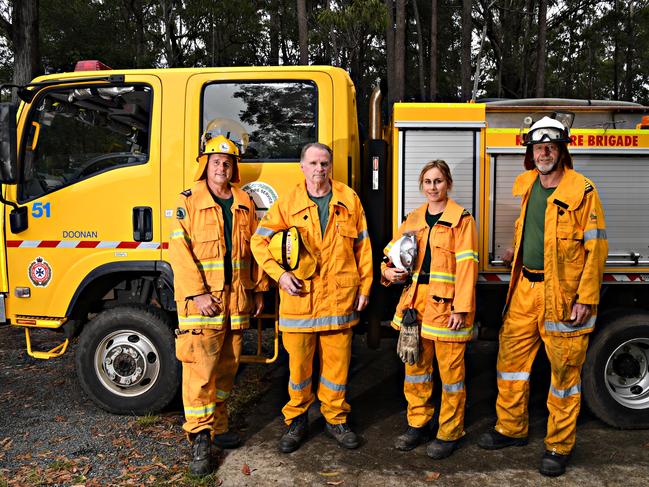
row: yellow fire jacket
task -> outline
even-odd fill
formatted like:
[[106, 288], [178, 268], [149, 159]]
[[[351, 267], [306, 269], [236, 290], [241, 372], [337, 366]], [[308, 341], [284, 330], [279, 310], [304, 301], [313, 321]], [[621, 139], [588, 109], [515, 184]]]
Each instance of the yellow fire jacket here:
[[[591, 181], [576, 171], [565, 168], [565, 173], [559, 185], [549, 198], [545, 214], [544, 248], [545, 329], [551, 335], [576, 336], [591, 332], [594, 326], [605, 264], [608, 253], [608, 246], [604, 214], [596, 188]], [[507, 300], [508, 306], [513, 293], [513, 286], [517, 281], [522, 269], [522, 238], [526, 211], [532, 187], [538, 175], [537, 170], [531, 170], [517, 176], [513, 188], [513, 195], [522, 197], [521, 212], [515, 224], [514, 245], [514, 258]], [[593, 316], [586, 324], [576, 327], [568, 323], [575, 302], [593, 306]]]
[[369, 295], [372, 281], [372, 254], [364, 211], [357, 195], [352, 189], [340, 182], [332, 181], [332, 196], [329, 208], [329, 220], [323, 237], [321, 233], [317, 205], [309, 198], [306, 188], [306, 184], [303, 180], [294, 189], [274, 203], [260, 223], [251, 241], [252, 251], [257, 262], [270, 277], [277, 281], [285, 271], [273, 258], [268, 248], [271, 237], [277, 232], [295, 226], [298, 230], [303, 241], [312, 252], [317, 262], [316, 274], [310, 279], [303, 281], [304, 287], [301, 296], [292, 296], [280, 289], [279, 327], [281, 331], [314, 332], [349, 328], [359, 322], [359, 313], [353, 310], [356, 294]]
[[225, 314], [229, 312], [232, 329], [240, 329], [249, 327], [249, 317], [252, 306], [251, 291], [260, 292], [268, 289], [268, 280], [252, 257], [250, 249], [250, 238], [258, 223], [254, 204], [246, 192], [231, 186], [234, 200], [232, 206], [233, 219], [232, 226], [232, 280], [229, 299], [229, 309], [214, 317], [201, 316], [193, 306], [192, 297], [207, 293], [221, 297], [224, 290], [224, 258], [226, 251], [222, 210], [212, 197], [205, 180], [200, 180], [189, 190], [183, 192], [179, 198], [174, 228], [170, 236], [169, 257], [174, 273], [174, 287], [179, 317], [179, 329], [203, 328], [223, 329]]
[[[417, 258], [412, 277], [413, 284], [403, 290], [392, 324], [394, 328], [399, 329], [404, 310], [414, 305], [417, 280], [421, 272], [429, 272], [428, 297], [424, 310], [419, 310], [423, 316], [421, 331], [421, 335], [426, 338], [444, 341], [468, 341], [472, 337], [478, 267], [477, 231], [475, 221], [468, 211], [463, 208], [450, 198], [446, 207], [437, 223], [430, 229], [426, 222], [427, 202], [411, 212], [392, 240], [383, 250], [386, 257], [394, 243], [406, 232], [415, 233], [418, 243]], [[447, 327], [451, 312], [467, 313], [466, 327], [453, 331]], [[431, 251], [431, 266], [429, 270], [421, 268], [428, 243]], [[388, 264], [382, 263], [382, 274]], [[388, 280], [382, 279], [382, 284], [389, 285]], [[430, 232], [430, 240], [426, 241]]]

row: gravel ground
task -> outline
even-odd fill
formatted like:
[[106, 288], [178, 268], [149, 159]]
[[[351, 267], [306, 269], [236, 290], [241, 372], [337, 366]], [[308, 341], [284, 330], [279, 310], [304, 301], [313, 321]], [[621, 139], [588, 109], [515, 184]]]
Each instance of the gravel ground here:
[[[98, 408], [83, 392], [75, 376], [74, 355], [75, 344], [60, 358], [47, 361], [33, 359], [26, 354], [23, 330], [2, 325], [0, 332], [0, 486], [67, 485], [101, 486], [108, 485], [220, 485], [220, 479], [214, 476], [202, 481], [191, 477], [186, 471], [186, 464], [190, 451], [181, 429], [183, 421], [181, 400], [177, 400], [164, 412], [156, 416], [135, 417], [112, 415]], [[247, 427], [244, 414], [271, 383], [265, 378], [271, 370], [268, 366], [247, 365], [241, 367], [237, 389], [229, 402], [234, 427], [245, 434]], [[46, 334], [33, 332], [34, 341], [43, 348], [55, 345]]]
[[354, 340], [348, 399], [352, 406], [351, 425], [365, 440], [360, 448], [351, 452], [338, 447], [323, 432], [324, 421], [316, 405], [310, 409], [310, 439], [297, 451], [288, 455], [279, 454], [275, 444], [285, 428], [278, 414], [286, 399], [287, 369], [284, 355], [272, 366], [242, 365], [230, 406], [233, 427], [244, 435], [245, 445], [240, 449], [217, 453], [218, 471], [205, 479], [196, 479], [186, 473], [190, 450], [181, 430], [182, 418], [179, 400], [161, 415], [145, 417], [116, 416], [103, 411], [86, 398], [74, 374], [74, 343], [64, 357], [48, 361], [36, 361], [25, 354], [22, 329], [0, 326], [0, 486], [74, 486], [147, 485], [156, 486], [309, 486], [313, 485], [370, 486], [541, 486], [647, 486], [649, 477], [649, 431], [619, 431], [604, 425], [583, 408], [579, 419], [577, 447], [567, 474], [559, 479], [546, 479], [537, 473], [547, 418], [545, 407], [549, 371], [541, 364], [533, 378], [530, 405], [530, 445], [488, 453], [475, 446], [479, 435], [494, 425], [496, 342], [472, 342], [467, 353], [467, 385], [466, 442], [451, 458], [435, 462], [425, 456], [425, 445], [410, 452], [396, 452], [392, 447], [393, 440], [405, 427], [404, 402], [402, 394], [403, 368], [394, 353], [395, 340], [383, 340], [383, 350], [369, 351], [360, 336]]

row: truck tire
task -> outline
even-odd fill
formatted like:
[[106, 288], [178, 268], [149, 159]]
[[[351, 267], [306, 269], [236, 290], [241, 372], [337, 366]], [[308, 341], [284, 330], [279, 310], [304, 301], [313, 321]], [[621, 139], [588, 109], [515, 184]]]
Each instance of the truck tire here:
[[163, 312], [143, 307], [119, 307], [102, 312], [86, 324], [80, 336], [75, 359], [78, 379], [84, 391], [100, 407], [112, 413], [141, 415], [158, 412], [171, 402], [179, 386], [180, 374], [178, 363], [175, 356], [175, 344], [170, 320]]
[[583, 371], [583, 391], [585, 400], [589, 408], [596, 416], [609, 425], [623, 429], [638, 429], [649, 428], [649, 314], [635, 313], [616, 317], [603, 323], [603, 328], [592, 338]]

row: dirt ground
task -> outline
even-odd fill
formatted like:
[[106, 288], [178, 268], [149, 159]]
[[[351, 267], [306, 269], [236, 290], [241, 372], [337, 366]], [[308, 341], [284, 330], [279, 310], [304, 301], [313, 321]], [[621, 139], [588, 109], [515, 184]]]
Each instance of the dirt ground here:
[[537, 472], [547, 416], [545, 405], [549, 373], [543, 360], [536, 364], [537, 373], [533, 376], [530, 406], [531, 431], [529, 446], [487, 453], [476, 446], [477, 436], [494, 425], [496, 342], [471, 343], [467, 355], [467, 400], [466, 441], [452, 457], [438, 462], [427, 458], [424, 445], [406, 454], [392, 449], [393, 439], [405, 429], [404, 399], [402, 395], [403, 367], [394, 354], [394, 340], [384, 340], [381, 350], [368, 350], [361, 336], [355, 337], [348, 395], [352, 407], [351, 424], [364, 440], [358, 451], [343, 450], [323, 433], [324, 421], [315, 404], [310, 411], [311, 432], [307, 443], [289, 456], [278, 452], [275, 444], [285, 428], [278, 414], [286, 399], [287, 369], [284, 354], [274, 366], [242, 366], [230, 405], [233, 427], [243, 434], [246, 443], [241, 449], [218, 453], [219, 467], [215, 474], [200, 480], [187, 475], [189, 448], [181, 432], [182, 416], [179, 401], [160, 415], [144, 417], [114, 416], [99, 409], [83, 393], [74, 374], [74, 343], [64, 357], [49, 361], [33, 360], [25, 353], [22, 329], [0, 326], [0, 487], [43, 485], [77, 486], [134, 485], [296, 486], [319, 485], [366, 486], [489, 486], [522, 485], [645, 486], [649, 484], [649, 431], [619, 431], [605, 425], [583, 408], [579, 423], [577, 446], [567, 474], [558, 479], [546, 479]]

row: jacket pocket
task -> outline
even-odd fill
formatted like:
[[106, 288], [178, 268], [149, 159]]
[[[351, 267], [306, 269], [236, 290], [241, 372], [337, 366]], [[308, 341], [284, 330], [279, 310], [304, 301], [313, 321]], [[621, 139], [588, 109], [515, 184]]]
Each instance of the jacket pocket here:
[[351, 314], [354, 310], [354, 303], [360, 287], [360, 279], [357, 273], [348, 273], [335, 276], [336, 290], [335, 288], [336, 311], [339, 316], [345, 316]]
[[312, 280], [302, 280], [303, 287], [299, 296], [292, 296], [280, 288], [280, 315], [310, 315], [312, 311], [313, 305]]
[[425, 311], [424, 322], [441, 326], [447, 326], [452, 310], [452, 305], [451, 300], [435, 295], [429, 295], [429, 296]]
[[220, 246], [220, 233], [217, 225], [206, 225], [202, 228], [195, 231], [192, 240], [192, 246], [196, 258], [200, 259], [221, 257]]

